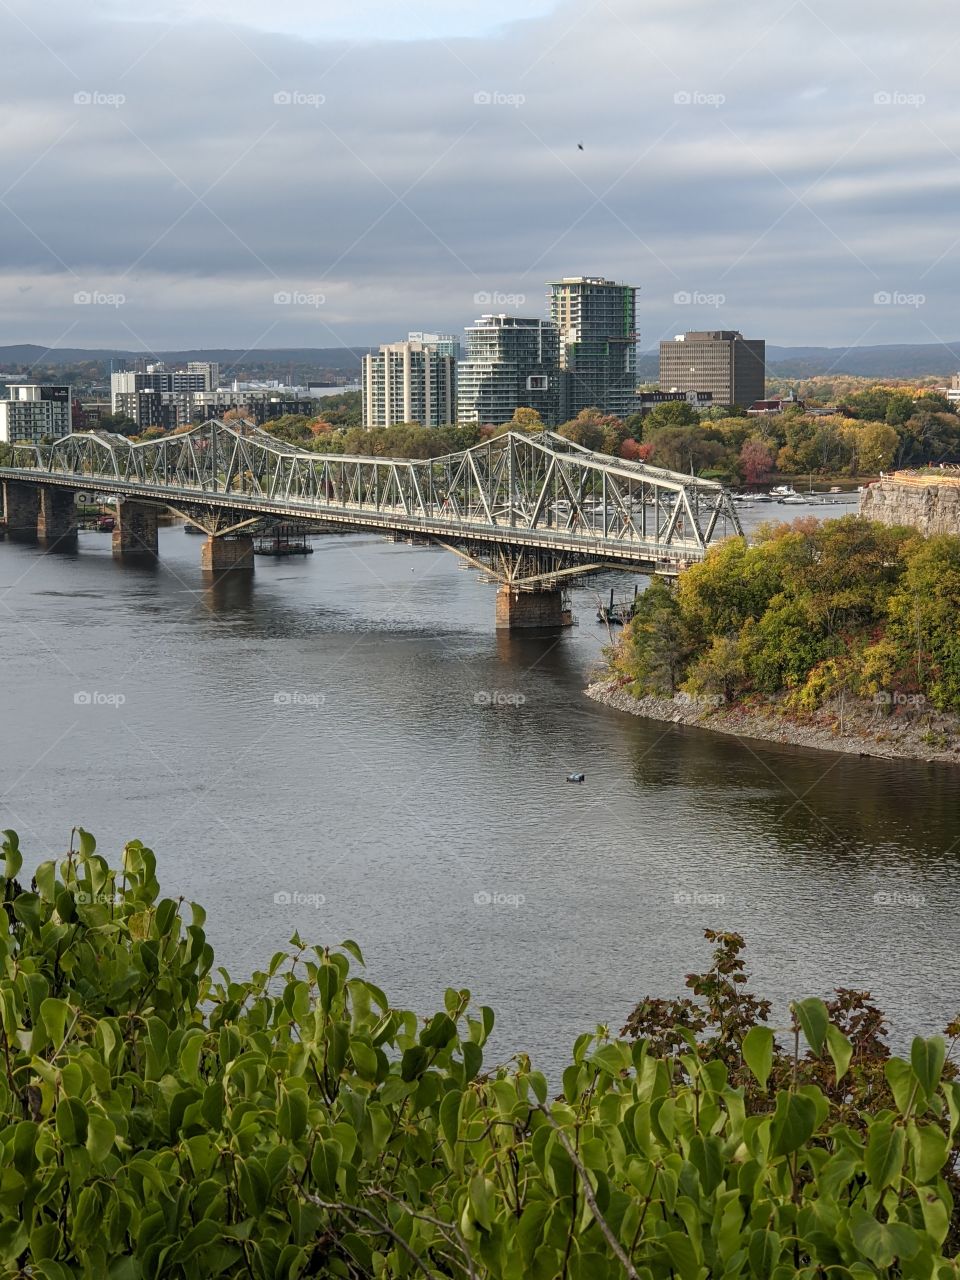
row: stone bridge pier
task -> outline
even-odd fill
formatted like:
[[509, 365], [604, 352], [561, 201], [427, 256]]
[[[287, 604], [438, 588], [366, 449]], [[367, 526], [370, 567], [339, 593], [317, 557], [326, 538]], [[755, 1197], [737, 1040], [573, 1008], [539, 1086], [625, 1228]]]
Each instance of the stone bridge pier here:
[[3, 482], [4, 511], [7, 536], [13, 541], [32, 542], [37, 541], [40, 496], [38, 486], [34, 484], [9, 480]]
[[37, 532], [40, 539], [52, 548], [68, 549], [77, 546], [77, 523], [75, 495], [72, 490], [61, 489], [54, 487], [44, 487], [40, 490], [39, 513]]
[[498, 589], [496, 601], [496, 629], [504, 631], [553, 631], [572, 625], [572, 615], [570, 610], [564, 606], [563, 593], [559, 588], [524, 590], [505, 584]]
[[252, 537], [248, 535], [209, 535], [201, 548], [201, 569], [206, 573], [246, 572], [251, 574], [254, 570], [254, 546]]
[[155, 558], [158, 554], [158, 508], [153, 505], [125, 499], [117, 501], [116, 523], [112, 534], [112, 549], [115, 557], [124, 559], [145, 558]]

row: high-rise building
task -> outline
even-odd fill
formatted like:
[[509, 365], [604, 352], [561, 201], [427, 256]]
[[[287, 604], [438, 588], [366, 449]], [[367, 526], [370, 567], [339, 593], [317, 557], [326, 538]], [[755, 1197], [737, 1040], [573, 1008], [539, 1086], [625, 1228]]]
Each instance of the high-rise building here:
[[564, 418], [573, 417], [583, 409], [594, 408], [623, 417], [635, 411], [637, 373], [636, 287], [597, 277], [579, 276], [549, 282], [551, 320], [559, 334], [559, 362], [564, 375], [560, 410]]
[[714, 405], [732, 405], [747, 408], [765, 396], [765, 340], [746, 340], [739, 331], [722, 330], [718, 331], [692, 331], [661, 342], [659, 359], [660, 389], [664, 391], [710, 391]]
[[459, 366], [457, 422], [501, 425], [511, 420], [517, 407], [535, 408], [547, 426], [558, 422], [560, 379], [557, 332], [553, 324], [541, 319], [499, 315], [483, 315], [473, 326], [466, 329], [466, 353]]
[[423, 426], [440, 426], [455, 422], [457, 399], [457, 359], [452, 353], [440, 351], [434, 342], [409, 340], [382, 345], [378, 353], [365, 355], [362, 360], [361, 386], [362, 396], [362, 420], [365, 428], [385, 427], [400, 423], [418, 423]]
[[21, 442], [38, 443], [45, 438], [57, 438], [69, 434], [72, 428], [70, 387], [66, 385], [10, 384], [7, 389], [9, 398], [0, 401], [0, 442], [9, 443]]
[[449, 355], [459, 360], [461, 355], [461, 346], [459, 338], [455, 335], [437, 334], [422, 332], [409, 332], [407, 341], [429, 344], [441, 355]]

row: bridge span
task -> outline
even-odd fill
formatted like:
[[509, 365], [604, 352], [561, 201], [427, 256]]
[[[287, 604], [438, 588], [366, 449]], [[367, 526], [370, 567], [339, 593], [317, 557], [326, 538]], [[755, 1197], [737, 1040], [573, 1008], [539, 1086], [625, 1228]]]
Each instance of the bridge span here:
[[614, 568], [646, 573], [674, 573], [703, 557], [710, 542], [743, 531], [728, 492], [717, 483], [590, 451], [549, 430], [533, 436], [509, 432], [457, 453], [422, 461], [317, 453], [282, 442], [249, 422], [212, 421], [139, 444], [106, 432], [75, 433], [45, 445], [14, 445], [13, 465], [1, 469], [7, 537], [62, 546], [76, 541], [76, 493], [107, 495], [118, 506], [113, 548], [118, 556], [157, 555], [157, 511], [167, 508], [206, 532], [200, 563], [212, 573], [253, 570], [252, 532], [282, 522], [378, 532], [438, 544], [467, 560], [499, 585], [496, 625], [512, 629], [563, 625], [563, 583], [599, 570]]

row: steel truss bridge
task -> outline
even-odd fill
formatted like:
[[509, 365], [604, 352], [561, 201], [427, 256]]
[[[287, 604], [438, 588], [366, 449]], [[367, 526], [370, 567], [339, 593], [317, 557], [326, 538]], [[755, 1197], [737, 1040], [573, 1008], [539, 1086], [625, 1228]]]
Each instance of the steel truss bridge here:
[[587, 450], [548, 430], [532, 436], [509, 432], [458, 453], [423, 461], [316, 453], [282, 442], [250, 423], [213, 420], [188, 430], [138, 444], [106, 432], [75, 433], [46, 445], [14, 445], [13, 466], [0, 469], [0, 480], [99, 493], [169, 508], [217, 538], [248, 534], [266, 522], [287, 521], [370, 531], [436, 543], [460, 555], [499, 582], [519, 590], [553, 588], [566, 579], [608, 568], [670, 573], [701, 559], [712, 540], [743, 532], [729, 494], [720, 484]]

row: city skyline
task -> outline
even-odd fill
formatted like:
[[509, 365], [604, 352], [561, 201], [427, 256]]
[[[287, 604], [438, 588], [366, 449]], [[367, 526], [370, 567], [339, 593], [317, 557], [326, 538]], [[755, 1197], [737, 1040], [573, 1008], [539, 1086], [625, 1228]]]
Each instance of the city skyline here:
[[[686, 328], [734, 327], [766, 334], [770, 344], [864, 345], [957, 340], [951, 304], [959, 276], [951, 197], [959, 179], [951, 132], [949, 47], [929, 2], [906, 16], [892, 3], [827, 10], [803, 2], [773, 15], [756, 3], [728, 12], [694, 1], [683, 9], [646, 12], [620, 0], [587, 9], [543, 0], [511, 23], [505, 6], [452, 13], [433, 3], [399, 23], [381, 4], [360, 4], [346, 17], [283, 4], [267, 15], [240, 5], [229, 19], [213, 0], [186, 9], [142, 10], [132, 22], [101, 0], [81, 12], [58, 3], [30, 15], [8, 8], [1, 18], [14, 125], [2, 138], [0, 341], [152, 351], [178, 346], [275, 347], [377, 345], [424, 317], [445, 332], [484, 310], [543, 315], [544, 281], [575, 271], [638, 283], [637, 323], [646, 349]], [[786, 47], [808, 51], [795, 65], [782, 56]]]

